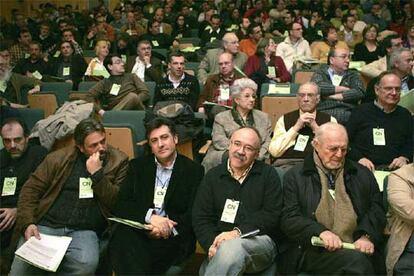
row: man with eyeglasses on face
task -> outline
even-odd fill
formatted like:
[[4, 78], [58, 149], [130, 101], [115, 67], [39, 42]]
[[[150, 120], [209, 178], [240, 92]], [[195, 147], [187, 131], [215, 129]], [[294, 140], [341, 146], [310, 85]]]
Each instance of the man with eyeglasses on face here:
[[162, 79], [162, 65], [161, 60], [156, 57], [152, 56], [152, 49], [151, 42], [147, 40], [143, 40], [138, 43], [137, 48], [137, 56], [128, 57], [126, 64], [126, 71], [134, 74], [138, 76], [141, 81], [153, 81], [159, 83]]
[[358, 72], [353, 70], [348, 70], [350, 59], [350, 54], [349, 49], [339, 48], [329, 50], [327, 65], [321, 65], [319, 69], [312, 76], [311, 81], [316, 83], [320, 87], [321, 101], [318, 107], [318, 111], [323, 111], [335, 117], [339, 123], [343, 124], [346, 123], [349, 118], [352, 109], [357, 106], [359, 102], [365, 95], [365, 88]]
[[267, 269], [271, 266], [278, 251], [279, 241], [281, 237], [279, 226], [279, 219], [282, 206], [282, 194], [280, 180], [275, 170], [265, 162], [256, 160], [259, 154], [261, 139], [260, 135], [255, 128], [245, 126], [233, 132], [230, 140], [228, 161], [221, 164], [210, 170], [204, 178], [198, 190], [194, 203], [192, 220], [194, 229], [197, 239], [203, 248], [208, 253], [208, 257], [200, 268], [200, 275], [240, 275], [244, 273], [259, 273], [266, 270], [266, 274], [271, 274]]
[[406, 109], [398, 105], [400, 99], [401, 89], [401, 81], [398, 75], [390, 71], [386, 71], [379, 76], [377, 84], [375, 86], [375, 92], [377, 97], [375, 101], [358, 106], [352, 113], [347, 125], [347, 129], [350, 141], [351, 149], [349, 157], [372, 170], [395, 170], [412, 161], [413, 155], [413, 122], [410, 112]]
[[115, 55], [109, 54], [104, 61], [104, 65], [108, 72], [110, 72], [110, 77], [99, 82], [89, 90], [85, 99], [90, 102], [94, 102], [99, 115], [103, 116], [104, 112], [107, 110], [143, 110], [145, 107], [144, 103], [149, 97], [149, 93], [148, 89], [145, 85], [135, 74], [125, 73], [124, 63], [119, 55]]
[[223, 48], [212, 49], [208, 50], [206, 54], [200, 63], [197, 76], [200, 82], [204, 84], [208, 77], [219, 72], [219, 56], [225, 52], [230, 53], [233, 57], [233, 61], [235, 66], [241, 71], [244, 67], [247, 60], [247, 55], [239, 50], [239, 40], [235, 33], [229, 32], [224, 35], [222, 40], [223, 44]]
[[274, 165], [280, 167], [286, 171], [298, 163], [302, 162], [305, 157], [313, 151], [311, 144], [316, 130], [323, 124], [329, 122], [336, 122], [335, 118], [324, 112], [317, 112], [316, 108], [320, 100], [319, 88], [315, 83], [309, 82], [301, 85], [298, 90], [297, 97], [298, 109], [283, 115], [277, 121], [274, 131], [274, 135], [269, 146], [269, 151], [273, 157], [277, 158]]
[[[284, 177], [284, 206], [282, 211], [281, 224], [282, 231], [288, 236], [288, 250], [282, 255], [279, 270], [283, 274], [296, 274], [300, 272], [311, 274], [328, 274], [361, 275], [384, 274], [385, 268], [382, 250], [383, 231], [385, 224], [385, 215], [382, 205], [382, 197], [373, 174], [363, 166], [346, 158], [348, 146], [348, 139], [346, 130], [341, 124], [329, 122], [319, 127], [312, 142], [314, 150], [312, 155], [308, 155], [302, 164], [297, 165], [287, 172]], [[320, 238], [323, 244], [323, 248], [310, 245], [313, 236]], [[355, 245], [355, 250], [341, 248], [345, 242]]]

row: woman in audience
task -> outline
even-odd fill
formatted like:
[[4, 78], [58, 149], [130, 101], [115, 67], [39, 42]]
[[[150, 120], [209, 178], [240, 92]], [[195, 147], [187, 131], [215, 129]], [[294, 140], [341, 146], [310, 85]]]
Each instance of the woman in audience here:
[[354, 50], [354, 54], [352, 60], [357, 61], [363, 61], [367, 64], [379, 59], [381, 56], [381, 51], [377, 41], [378, 31], [378, 27], [373, 24], [368, 24], [363, 31], [363, 41], [355, 46]]
[[[256, 98], [257, 85], [253, 80], [246, 78], [242, 78], [236, 80], [230, 88], [231, 96], [233, 100], [233, 109], [219, 113], [215, 117], [212, 134], [212, 143], [202, 163], [206, 171], [226, 161], [228, 157], [228, 149], [231, 134], [241, 126], [250, 126], [257, 129], [261, 136], [261, 148], [253, 150], [257, 151], [259, 160], [263, 160], [269, 157], [268, 149], [271, 139], [271, 122], [268, 114], [258, 110], [254, 109]], [[244, 152], [250, 148], [243, 148]]]
[[50, 63], [50, 68], [49, 75], [56, 77], [66, 82], [73, 83], [72, 89], [77, 90], [80, 82], [82, 78], [87, 67], [87, 65], [83, 57], [83, 56], [74, 53], [74, 47], [71, 42], [64, 41], [60, 43], [59, 48], [60, 52], [59, 56], [51, 58]]
[[404, 42], [403, 46], [406, 48], [410, 49], [414, 48], [414, 22], [411, 22], [411, 23], [407, 25], [407, 32], [405, 36], [404, 37]]
[[172, 34], [172, 38], [176, 40], [177, 40], [184, 37], [191, 37], [191, 30], [189, 26], [185, 23], [185, 19], [184, 15], [179, 14], [176, 18], [173, 31]]
[[256, 54], [249, 57], [244, 68], [244, 72], [259, 85], [259, 89], [263, 83], [271, 83], [290, 82], [290, 75], [285, 66], [283, 59], [275, 54], [277, 46], [273, 39], [269, 38], [263, 38], [259, 40], [257, 47]]
[[106, 57], [109, 53], [109, 45], [110, 45], [109, 41], [103, 40], [99, 40], [96, 44], [95, 48], [96, 56], [96, 57], [91, 60], [85, 73], [85, 76], [97, 77], [101, 77], [108, 78], [110, 75], [104, 66], [103, 62]]

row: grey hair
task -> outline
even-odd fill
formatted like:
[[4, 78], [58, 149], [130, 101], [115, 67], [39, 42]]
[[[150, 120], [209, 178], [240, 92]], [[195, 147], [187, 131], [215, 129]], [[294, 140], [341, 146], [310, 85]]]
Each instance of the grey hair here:
[[230, 88], [231, 97], [232, 99], [240, 97], [240, 93], [246, 88], [250, 88], [251, 89], [256, 93], [258, 86], [254, 81], [248, 78], [241, 78], [236, 80], [235, 80], [233, 84]]
[[329, 131], [336, 131], [334, 132], [342, 131], [348, 140], [348, 137], [347, 132], [344, 126], [338, 123], [332, 122], [328, 122], [324, 124], [323, 124], [315, 131], [315, 135], [313, 140], [316, 141], [321, 142], [321, 139], [324, 134]]
[[299, 92], [302, 87], [305, 86], [311, 85], [317, 88], [317, 94], [320, 94], [320, 89], [318, 85], [314, 82], [310, 81], [308, 81], [304, 83], [299, 86], [298, 91]]
[[411, 53], [410, 49], [406, 48], [400, 48], [396, 49], [391, 53], [390, 58], [391, 69], [394, 69], [395, 67], [396, 62], [400, 59], [402, 53], [407, 51]]

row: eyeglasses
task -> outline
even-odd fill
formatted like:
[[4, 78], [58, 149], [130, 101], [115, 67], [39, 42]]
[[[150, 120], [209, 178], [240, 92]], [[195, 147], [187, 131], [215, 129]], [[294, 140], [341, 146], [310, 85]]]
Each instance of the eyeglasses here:
[[337, 57], [343, 59], [348, 59], [351, 57], [348, 55], [338, 55], [340, 56], [337, 55], [332, 57]]
[[252, 146], [248, 145], [244, 145], [244, 147], [240, 141], [231, 141], [231, 144], [237, 149], [241, 149], [246, 152], [246, 153], [251, 154], [257, 151], [257, 149]]

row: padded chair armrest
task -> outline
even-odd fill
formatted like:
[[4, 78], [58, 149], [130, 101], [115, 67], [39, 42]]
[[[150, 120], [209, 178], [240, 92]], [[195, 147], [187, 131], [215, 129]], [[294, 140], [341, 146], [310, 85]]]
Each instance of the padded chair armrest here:
[[136, 145], [141, 146], [143, 146], [147, 144], [148, 142], [149, 141], [145, 139], [145, 140], [140, 141], [136, 143]]
[[199, 150], [199, 154], [205, 155], [207, 153], [208, 149], [212, 143], [212, 140], [207, 140], [206, 144], [203, 145]]

